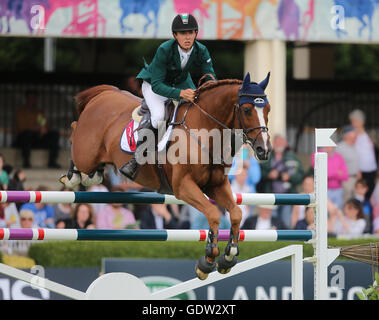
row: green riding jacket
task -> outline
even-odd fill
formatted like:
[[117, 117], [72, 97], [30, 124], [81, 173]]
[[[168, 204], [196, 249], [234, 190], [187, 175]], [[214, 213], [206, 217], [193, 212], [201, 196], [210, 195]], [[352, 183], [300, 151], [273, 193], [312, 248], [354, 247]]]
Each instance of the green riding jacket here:
[[[176, 40], [172, 39], [163, 43], [159, 46], [155, 55], [149, 66], [145, 62], [145, 66], [136, 77], [139, 79], [143, 79], [151, 84], [153, 92], [164, 97], [180, 100], [180, 91], [183, 89], [196, 89], [189, 71], [198, 68], [201, 70], [202, 75], [211, 74], [216, 78], [209, 53], [206, 47], [197, 41], [195, 40], [189, 60], [182, 71], [178, 48], [178, 44]], [[207, 81], [213, 79], [211, 77], [207, 76], [205, 80]]]

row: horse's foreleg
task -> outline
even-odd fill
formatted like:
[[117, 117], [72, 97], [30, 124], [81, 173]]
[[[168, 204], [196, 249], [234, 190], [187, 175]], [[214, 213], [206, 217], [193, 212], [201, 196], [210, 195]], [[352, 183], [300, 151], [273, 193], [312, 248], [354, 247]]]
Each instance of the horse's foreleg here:
[[229, 240], [224, 253], [217, 261], [217, 270], [221, 273], [228, 273], [233, 266], [237, 263], [237, 257], [239, 253], [238, 245], [240, 225], [242, 217], [242, 213], [241, 209], [237, 205], [234, 200], [232, 191], [230, 187], [229, 179], [226, 179], [224, 183], [218, 187], [214, 187], [210, 192], [206, 193], [213, 199], [222, 207], [229, 212], [230, 216], [231, 227]]
[[219, 255], [218, 240], [218, 229], [220, 220], [219, 209], [208, 200], [195, 182], [190, 177], [186, 176], [179, 180], [181, 181], [177, 185], [173, 185], [175, 196], [184, 201], [198, 210], [205, 214], [209, 224], [208, 238], [205, 252], [205, 256], [199, 259], [196, 268], [196, 273], [199, 279], [203, 280], [207, 278], [208, 274], [215, 269], [215, 258]]

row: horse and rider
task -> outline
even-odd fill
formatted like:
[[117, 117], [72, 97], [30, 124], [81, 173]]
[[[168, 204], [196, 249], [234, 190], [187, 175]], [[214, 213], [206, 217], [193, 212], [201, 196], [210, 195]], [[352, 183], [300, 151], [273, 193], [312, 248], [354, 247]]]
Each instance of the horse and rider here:
[[[172, 22], [173, 39], [163, 42], [159, 47], [151, 63], [145, 66], [137, 76], [142, 82], [142, 92], [144, 100], [130, 93], [108, 85], [95, 86], [79, 93], [75, 98], [79, 118], [71, 124], [71, 166], [67, 174], [61, 181], [71, 188], [80, 183], [87, 185], [100, 183], [105, 164], [111, 164], [123, 174], [129, 178], [144, 186], [162, 193], [170, 193], [204, 213], [208, 221], [209, 227], [205, 255], [199, 259], [196, 268], [196, 273], [199, 279], [206, 279], [209, 273], [216, 269], [221, 273], [226, 273], [237, 263], [239, 232], [242, 213], [233, 196], [226, 170], [231, 167], [233, 161], [227, 161], [224, 150], [229, 150], [229, 158], [234, 156], [240, 146], [245, 143], [253, 149], [256, 158], [263, 161], [267, 160], [271, 147], [267, 125], [270, 106], [265, 91], [269, 81], [270, 74], [260, 83], [251, 82], [249, 72], [242, 81], [237, 79], [217, 80], [208, 49], [196, 39], [199, 29], [195, 18], [189, 14], [178, 14]], [[153, 139], [163, 120], [168, 119], [165, 115], [167, 102], [173, 100], [181, 100], [175, 110], [175, 119], [169, 118], [168, 122], [182, 139], [168, 141], [168, 146], [176, 145], [189, 151], [184, 156], [184, 162], [146, 163], [138, 163], [139, 155], [147, 151], [139, 133], [145, 130], [151, 131]], [[120, 146], [120, 138], [127, 124], [132, 121], [134, 112], [142, 105], [147, 105], [149, 112], [145, 113], [137, 128], [138, 138], [134, 155], [124, 152]], [[218, 235], [220, 219], [220, 212], [217, 206], [229, 211], [231, 224], [230, 237], [224, 253], [216, 260], [220, 253], [218, 245]], [[228, 131], [232, 137], [240, 137], [240, 143], [235, 144], [231, 138], [229, 145], [221, 144], [214, 138], [205, 146], [204, 142], [193, 134], [194, 130], [202, 130], [206, 132], [220, 132], [222, 141]], [[199, 68], [204, 82], [200, 87], [196, 88], [189, 73]], [[211, 157], [209, 162], [193, 161], [195, 151], [201, 155], [205, 153]], [[213, 151], [220, 149], [222, 155], [218, 162], [212, 157]], [[165, 181], [167, 188], [161, 188]], [[168, 188], [169, 192], [162, 191]]]

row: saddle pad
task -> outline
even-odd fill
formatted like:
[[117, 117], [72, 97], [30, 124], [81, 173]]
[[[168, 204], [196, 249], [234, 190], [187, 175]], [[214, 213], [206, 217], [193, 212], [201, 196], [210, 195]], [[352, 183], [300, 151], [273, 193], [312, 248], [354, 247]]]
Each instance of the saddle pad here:
[[138, 133], [136, 129], [138, 128], [139, 124], [140, 123], [133, 120], [131, 120], [126, 126], [121, 137], [120, 142], [120, 146], [121, 150], [127, 153], [132, 154], [135, 152], [136, 147], [136, 143], [138, 140]]
[[[121, 150], [132, 155], [135, 151], [136, 147], [136, 143], [138, 140], [138, 133], [137, 129], [140, 123], [132, 119], [126, 126], [121, 137], [120, 142], [120, 146]], [[161, 152], [167, 145], [170, 139], [172, 132], [174, 126], [170, 125], [164, 134], [162, 138], [158, 144], [158, 152]], [[178, 106], [176, 103], [172, 121], [176, 121]]]

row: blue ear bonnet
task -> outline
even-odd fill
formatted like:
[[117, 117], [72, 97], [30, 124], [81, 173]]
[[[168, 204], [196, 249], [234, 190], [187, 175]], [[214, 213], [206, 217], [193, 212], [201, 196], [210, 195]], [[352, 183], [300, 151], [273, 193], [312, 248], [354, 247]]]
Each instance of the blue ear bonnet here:
[[244, 79], [241, 87], [238, 93], [238, 101], [239, 105], [246, 104], [252, 104], [257, 107], [265, 107], [268, 103], [267, 97], [264, 91], [267, 86], [270, 76], [269, 72], [265, 80], [258, 84], [250, 82], [250, 75], [248, 72]]

